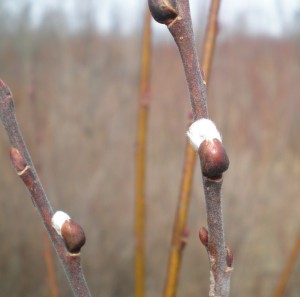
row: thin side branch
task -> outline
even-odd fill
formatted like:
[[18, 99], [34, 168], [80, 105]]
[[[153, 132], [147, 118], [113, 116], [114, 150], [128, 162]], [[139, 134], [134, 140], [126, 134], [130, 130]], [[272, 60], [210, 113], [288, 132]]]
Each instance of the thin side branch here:
[[287, 262], [286, 265], [283, 270], [278, 281], [278, 283], [273, 294], [273, 297], [280, 297], [284, 296], [284, 293], [287, 286], [288, 281], [299, 256], [300, 252], [300, 237], [299, 235], [292, 250], [290, 254]]
[[12, 95], [9, 89], [4, 82], [0, 80], [0, 117], [8, 136], [11, 148], [10, 155], [12, 162], [18, 174], [31, 194], [32, 200], [40, 216], [43, 223], [47, 230], [54, 247], [61, 261], [69, 281], [75, 297], [87, 297], [91, 296], [82, 271], [80, 260], [80, 249], [84, 242], [85, 238], [82, 229], [78, 224], [74, 223], [76, 227], [75, 231], [70, 229], [66, 230], [65, 235], [71, 235], [71, 240], [76, 242], [76, 249], [69, 249], [69, 240], [59, 235], [52, 225], [52, 220], [54, 213], [36, 172], [22, 136], [16, 117]]
[[135, 236], [136, 240], [135, 255], [135, 297], [144, 297], [145, 291], [145, 242], [145, 189], [146, 145], [148, 126], [149, 94], [149, 90], [151, 50], [151, 17], [149, 12], [147, 9], [144, 26], [141, 63], [140, 78], [140, 88], [138, 114], [138, 125], [136, 145], [136, 177], [135, 222]]
[[220, 5], [221, 0], [211, 0], [211, 2], [208, 22], [204, 40], [203, 51], [201, 61], [202, 69], [204, 73], [206, 83], [208, 84], [210, 79], [211, 69], [215, 46], [217, 33], [218, 33], [218, 16]]

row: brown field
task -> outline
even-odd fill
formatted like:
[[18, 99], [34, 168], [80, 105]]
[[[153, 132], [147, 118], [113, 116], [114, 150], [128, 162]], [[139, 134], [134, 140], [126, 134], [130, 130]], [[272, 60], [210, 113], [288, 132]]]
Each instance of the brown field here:
[[[0, 76], [10, 87], [14, 95], [17, 115], [33, 159], [36, 163], [53, 208], [65, 210], [83, 226], [87, 237], [87, 242], [82, 252], [83, 264], [89, 286], [94, 296], [131, 297], [134, 291], [133, 264], [134, 256], [133, 219], [134, 203], [134, 160], [138, 94], [140, 43], [139, 35], [124, 37], [103, 36], [92, 30], [71, 35], [54, 27], [45, 26], [35, 31], [22, 27], [12, 32], [1, 31], [0, 60]], [[234, 270], [231, 288], [232, 296], [255, 297], [271, 296], [283, 267], [299, 233], [300, 125], [300, 40], [299, 36], [278, 39], [235, 35], [218, 42], [210, 82], [208, 103], [210, 115], [220, 129], [231, 163], [224, 179], [223, 203], [226, 238], [235, 255]], [[166, 269], [173, 219], [175, 212], [183, 159], [189, 100], [181, 63], [175, 44], [155, 44], [153, 49], [147, 180], [147, 296], [157, 296], [162, 292]], [[1, 207], [0, 232], [1, 236], [0, 255], [0, 297], [32, 297], [49, 296], [49, 292], [44, 255], [44, 230], [25, 187], [14, 172], [8, 156], [9, 145], [2, 125], [0, 131], [0, 203]], [[198, 239], [198, 228], [206, 225], [205, 210], [199, 167], [197, 165], [189, 218], [190, 237], [184, 253], [178, 296], [207, 296], [209, 281], [207, 254]], [[289, 281], [286, 297], [299, 297], [300, 258]], [[54, 256], [61, 297], [72, 295], [60, 264]]]

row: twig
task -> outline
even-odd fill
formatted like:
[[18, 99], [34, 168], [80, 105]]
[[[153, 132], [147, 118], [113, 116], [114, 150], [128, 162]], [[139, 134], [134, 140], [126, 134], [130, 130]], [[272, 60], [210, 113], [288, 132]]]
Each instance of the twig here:
[[202, 57], [201, 59], [202, 69], [204, 73], [206, 83], [208, 84], [209, 80], [210, 80], [211, 68], [214, 53], [216, 38], [218, 31], [218, 21], [217, 19], [221, 0], [211, 0], [211, 2], [208, 22], [207, 27], [205, 34], [203, 49]]
[[53, 219], [54, 213], [47, 198], [32, 162], [18, 125], [15, 113], [12, 95], [9, 89], [1, 79], [0, 82], [0, 117], [8, 136], [11, 148], [10, 155], [12, 162], [18, 174], [23, 181], [30, 193], [34, 204], [40, 216], [42, 221], [46, 228], [56, 251], [62, 263], [75, 297], [87, 297], [91, 296], [85, 280], [80, 261], [80, 249], [85, 241], [85, 237], [82, 228], [71, 219], [67, 219], [60, 222], [61, 229], [59, 233], [57, 229], [54, 228], [53, 223], [55, 223]]
[[[32, 117], [34, 122], [35, 132], [34, 134], [35, 144], [38, 149], [39, 153], [41, 152], [43, 143], [45, 138], [45, 131], [44, 126], [42, 122], [38, 117], [37, 103], [36, 84], [36, 74], [34, 70], [34, 65], [31, 61], [30, 68], [30, 81], [29, 96], [31, 104]], [[44, 257], [47, 273], [48, 282], [49, 286], [50, 294], [51, 297], [59, 297], [59, 291], [53, 261], [53, 255], [51, 249], [51, 245], [49, 237], [45, 233], [44, 238]], [[42, 169], [41, 154], [39, 154], [39, 162], [35, 164], [40, 177], [41, 177], [43, 172]]]
[[[169, 259], [163, 297], [174, 297], [176, 294], [178, 283], [179, 272], [182, 259], [182, 254], [186, 239], [186, 222], [190, 200], [190, 196], [196, 157], [195, 151], [188, 139], [185, 148], [184, 166], [182, 172], [180, 191], [174, 223], [170, 252], [169, 253]], [[205, 75], [207, 84], [209, 77], [217, 30], [217, 18], [220, 1], [218, 0], [213, 0], [211, 4], [209, 16], [204, 42], [202, 58], [203, 71]], [[189, 119], [189, 126], [191, 123], [191, 119]]]
[[275, 297], [282, 297], [284, 294], [289, 278], [291, 274], [299, 256], [300, 252], [300, 237], [299, 235], [292, 250], [289, 256], [288, 260], [284, 269], [278, 281], [278, 283], [272, 296]]
[[147, 9], [144, 26], [143, 41], [141, 64], [139, 104], [138, 117], [137, 144], [136, 142], [136, 202], [135, 227], [136, 244], [135, 259], [135, 297], [143, 297], [145, 293], [145, 276], [144, 278], [145, 262], [144, 240], [145, 234], [145, 160], [148, 119], [149, 101], [149, 86], [150, 66], [151, 44], [151, 18], [150, 13]]
[[150, 10], [154, 18], [159, 22], [167, 25], [169, 30], [173, 36], [180, 52], [189, 89], [192, 108], [195, 122], [190, 129], [189, 134], [194, 143], [199, 155], [202, 170], [204, 191], [206, 203], [208, 230], [206, 238], [202, 237], [202, 243], [205, 243], [209, 257], [210, 265], [210, 287], [209, 296], [218, 296], [225, 297], [229, 296], [230, 280], [233, 259], [232, 253], [225, 245], [221, 204], [221, 198], [222, 174], [229, 166], [229, 161], [225, 151], [221, 143], [221, 139], [213, 123], [208, 119], [206, 84], [200, 70], [198, 60], [196, 53], [188, 0], [177, 1], [173, 0], [148, 0]]

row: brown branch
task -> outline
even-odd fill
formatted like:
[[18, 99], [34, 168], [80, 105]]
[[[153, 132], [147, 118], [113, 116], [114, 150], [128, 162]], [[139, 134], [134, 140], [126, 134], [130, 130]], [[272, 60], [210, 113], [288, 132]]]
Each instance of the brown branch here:
[[40, 216], [43, 223], [47, 230], [54, 247], [61, 261], [69, 281], [75, 297], [86, 297], [91, 296], [85, 280], [80, 261], [80, 249], [85, 241], [84, 234], [80, 226], [71, 220], [63, 223], [62, 227], [67, 226], [72, 222], [72, 228], [67, 228], [61, 230], [61, 237], [57, 232], [52, 225], [52, 220], [54, 213], [38, 177], [27, 149], [17, 122], [12, 95], [9, 89], [4, 82], [0, 80], [0, 117], [8, 136], [11, 148], [10, 155], [12, 162], [18, 174], [31, 194], [32, 200]]
[[[180, 191], [174, 223], [170, 252], [169, 253], [169, 259], [163, 297], [175, 297], [177, 289], [179, 273], [182, 260], [182, 254], [186, 239], [186, 223], [190, 200], [190, 196], [196, 157], [195, 150], [187, 139], [185, 147], [185, 151], [184, 164], [182, 172]], [[211, 4], [208, 22], [206, 28], [206, 32], [204, 42], [202, 60], [203, 69], [206, 79], [207, 84], [210, 72], [215, 45], [217, 22], [217, 18], [220, 1], [218, 0], [213, 0]], [[192, 119], [189, 119], [188, 125], [190, 125]]]
[[[208, 229], [207, 249], [210, 263], [210, 289], [209, 296], [220, 296], [224, 297], [229, 296], [230, 279], [232, 268], [232, 254], [230, 250], [227, 251], [225, 244], [221, 203], [222, 173], [229, 167], [229, 162], [225, 151], [220, 141], [214, 137], [202, 140], [197, 147], [203, 176], [203, 182], [206, 206]], [[156, 20], [167, 25], [170, 32], [172, 34], [180, 52], [184, 68], [190, 95], [191, 104], [195, 121], [208, 117], [207, 102], [206, 83], [201, 73], [196, 52], [193, 33], [188, 0], [176, 1], [162, 1], [148, 0], [151, 13]], [[230, 257], [231, 261], [227, 261]]]
[[[39, 117], [38, 111], [37, 107], [38, 103], [36, 91], [36, 75], [34, 65], [35, 65], [31, 60], [30, 69], [30, 77], [29, 96], [31, 105], [32, 117], [35, 129], [34, 134], [35, 144], [38, 149], [39, 155], [39, 160], [41, 161], [35, 163], [37, 171], [42, 180], [42, 172], [43, 174], [42, 167], [41, 156], [42, 146], [45, 139], [45, 134], [44, 123]], [[51, 249], [51, 245], [49, 237], [45, 233], [44, 238], [44, 257], [46, 268], [49, 287], [51, 297], [59, 297], [59, 290], [56, 276], [53, 261], [53, 255]]]
[[145, 253], [144, 249], [145, 225], [145, 172], [146, 163], [145, 160], [146, 152], [146, 148], [149, 102], [149, 84], [151, 52], [151, 17], [149, 12], [147, 9], [145, 19], [143, 37], [142, 51], [140, 75], [140, 89], [138, 115], [138, 124], [136, 146], [136, 187], [135, 212], [136, 210], [135, 219], [135, 235], [136, 239], [135, 256], [135, 297], [143, 297], [145, 293], [145, 278], [144, 274], [145, 266]]
[[[200, 71], [198, 59], [196, 53], [191, 20], [189, 10], [189, 4], [187, 0], [179, 1], [172, 1], [171, 6], [167, 6], [168, 10], [173, 13], [173, 18], [158, 19], [157, 15], [162, 12], [162, 7], [166, 8], [159, 2], [169, 2], [167, 1], [159, 1], [149, 0], [149, 7], [153, 17], [157, 20], [166, 24], [176, 43], [180, 52], [190, 93], [191, 104], [195, 120], [208, 117], [207, 108], [207, 102], [206, 85]], [[166, 15], [165, 11], [162, 16]]]

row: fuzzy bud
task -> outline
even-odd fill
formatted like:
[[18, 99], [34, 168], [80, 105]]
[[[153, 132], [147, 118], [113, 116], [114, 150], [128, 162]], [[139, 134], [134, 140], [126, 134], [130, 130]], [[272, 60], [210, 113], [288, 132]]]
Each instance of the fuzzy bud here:
[[79, 253], [81, 248], [84, 244], [86, 240], [84, 232], [81, 226], [79, 225], [70, 218], [68, 214], [67, 214], [62, 211], [58, 211], [53, 215], [52, 220], [52, 225], [53, 227], [56, 231], [63, 239], [67, 248], [67, 250], [71, 253]]
[[214, 122], [209, 119], [203, 118], [196, 121], [190, 126], [188, 132], [187, 130], [187, 135], [189, 138], [191, 143], [197, 151], [199, 150], [200, 146], [205, 140], [211, 141], [214, 139], [218, 139], [221, 143], [222, 139], [221, 136], [214, 123]]
[[213, 179], [221, 177], [223, 172], [227, 170], [229, 166], [229, 161], [225, 150], [222, 144], [222, 139], [220, 134], [215, 125], [211, 120], [204, 118], [196, 121], [189, 127], [187, 134], [192, 144], [199, 154], [201, 165], [202, 172], [204, 176]]
[[53, 216], [51, 222], [53, 227], [60, 236], [62, 236], [61, 231], [62, 225], [67, 221], [71, 219], [69, 215], [62, 211], [57, 211]]

